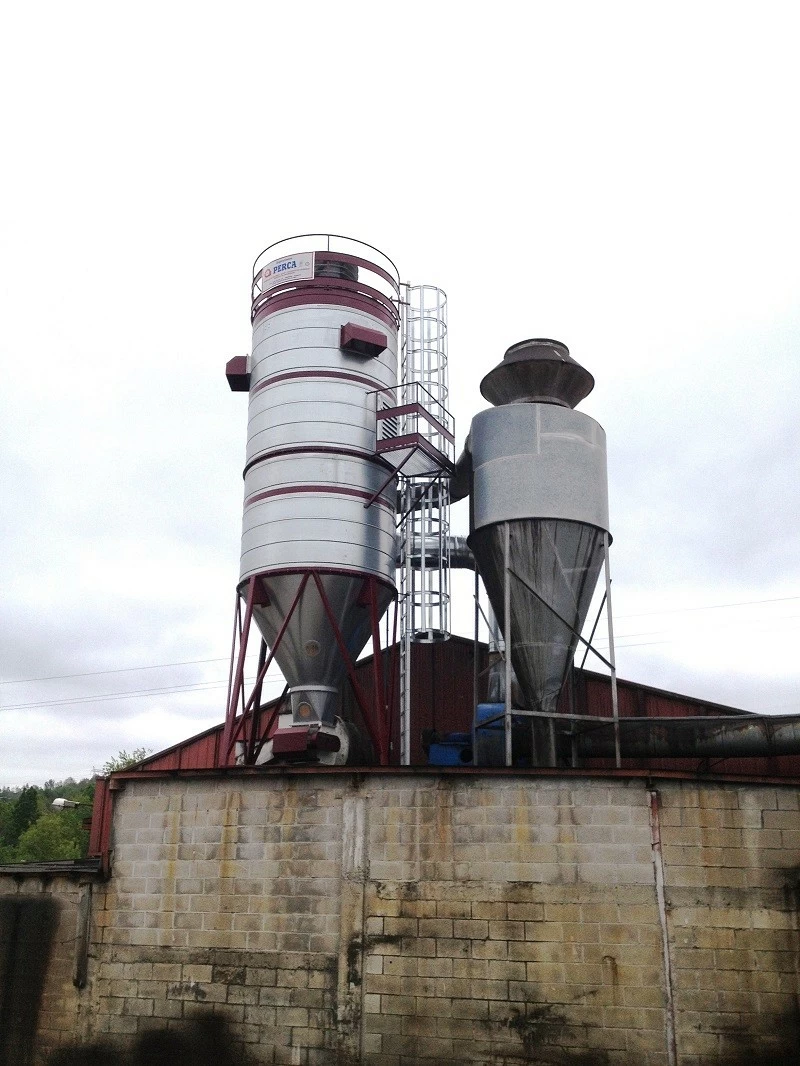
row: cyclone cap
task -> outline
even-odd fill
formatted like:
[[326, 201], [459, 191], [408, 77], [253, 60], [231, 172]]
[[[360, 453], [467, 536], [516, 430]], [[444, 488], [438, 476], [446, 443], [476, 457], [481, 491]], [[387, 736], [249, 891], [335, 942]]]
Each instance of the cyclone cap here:
[[572, 358], [566, 345], [551, 339], [539, 338], [521, 341], [508, 348], [501, 363], [484, 377], [480, 386], [481, 394], [495, 406], [516, 403], [547, 403], [573, 408], [593, 390], [594, 377]]

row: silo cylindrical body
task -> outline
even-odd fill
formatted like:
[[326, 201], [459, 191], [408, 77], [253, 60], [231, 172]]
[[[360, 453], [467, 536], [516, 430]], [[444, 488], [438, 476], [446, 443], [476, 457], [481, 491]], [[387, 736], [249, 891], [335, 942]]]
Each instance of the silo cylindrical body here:
[[[283, 257], [258, 264], [254, 280], [252, 352], [249, 365], [249, 408], [240, 581], [242, 593], [251, 579], [258, 576], [263, 594], [252, 614], [268, 646], [277, 646], [275, 658], [289, 686], [292, 708], [311, 706], [312, 720], [334, 727], [336, 720], [339, 688], [347, 671], [330, 614], [353, 662], [371, 635], [375, 612], [382, 614], [395, 594], [395, 483], [387, 466], [376, 454], [376, 391], [397, 386], [398, 317], [392, 291], [396, 283], [389, 270], [362, 255], [334, 253], [324, 249]], [[364, 593], [369, 580], [377, 601], [371, 605]]]

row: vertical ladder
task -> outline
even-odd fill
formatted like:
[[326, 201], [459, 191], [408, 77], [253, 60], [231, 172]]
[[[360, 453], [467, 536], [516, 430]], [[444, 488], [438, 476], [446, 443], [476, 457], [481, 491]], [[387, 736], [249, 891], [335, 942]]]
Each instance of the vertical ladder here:
[[[411, 666], [412, 644], [446, 640], [449, 636], [449, 513], [450, 499], [448, 474], [440, 470], [404, 478], [403, 507], [400, 524], [400, 762], [409, 766], [411, 759]], [[427, 410], [439, 424], [452, 430], [452, 421], [447, 409], [448, 393], [447, 302], [445, 292], [432, 285], [406, 285], [401, 320], [401, 404], [411, 407], [421, 399]], [[420, 431], [435, 448], [441, 448], [442, 440], [434, 425], [408, 412], [403, 431]]]

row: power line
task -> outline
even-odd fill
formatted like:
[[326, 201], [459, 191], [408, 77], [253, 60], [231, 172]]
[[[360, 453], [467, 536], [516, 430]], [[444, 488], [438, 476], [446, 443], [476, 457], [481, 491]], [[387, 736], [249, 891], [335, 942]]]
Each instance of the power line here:
[[0, 681], [0, 685], [32, 683], [41, 681], [71, 679], [83, 677], [161, 669], [192, 665], [204, 664], [227, 661], [229, 657], [222, 658], [184, 661], [163, 664], [83, 672], [64, 675], [49, 675], [41, 677], [28, 678]]
[[[1, 710], [15, 710], [76, 705], [139, 698], [177, 693], [206, 691], [227, 687], [227, 679], [223, 679], [184, 686], [179, 686], [142, 690], [136, 690], [94, 695], [85, 695], [57, 700], [49, 700], [2, 706]], [[279, 680], [275, 677], [266, 676], [265, 684], [272, 684]], [[256, 678], [248, 678], [248, 683], [253, 682]]]
[[16, 704], [3, 706], [2, 710], [6, 711], [47, 707], [55, 707], [144, 697], [194, 691], [200, 691], [224, 686], [225, 682], [215, 681], [185, 686], [180, 686], [142, 690], [123, 691], [118, 693], [99, 694], [95, 696], [86, 695], [69, 698]]
[[659, 615], [664, 614], [683, 613], [732, 607], [758, 605], [770, 603], [786, 602], [800, 599], [800, 595], [757, 600], [751, 600], [692, 607], [676, 608], [621, 615], [615, 616], [621, 619]]
[[[797, 620], [800, 615], [784, 615], [779, 618], [755, 618], [744, 620], [724, 622], [715, 624], [714, 633], [737, 631], [746, 628], [749, 633], [763, 632], [773, 632], [777, 630], [789, 631], [798, 628], [784, 623]], [[657, 630], [643, 631], [615, 634], [615, 643], [632, 638], [639, 638], [645, 636], [659, 636], [676, 632], [674, 625], [673, 628], [664, 628]], [[703, 634], [704, 630], [695, 628], [686, 632], [681, 636], [674, 638], [678, 640], [695, 639], [699, 634]], [[599, 644], [607, 643], [607, 637], [601, 637], [595, 642]]]
[[[213, 682], [202, 682], [186, 686], [177, 686], [103, 694], [9, 705], [1, 709], [10, 710], [31, 709], [39, 707], [53, 707], [84, 703], [101, 702], [130, 698], [139, 698], [150, 695], [162, 695], [178, 692], [200, 691], [223, 686], [226, 681]], [[228, 661], [228, 657], [214, 658], [93, 671], [0, 681], [0, 685], [35, 683], [44, 681], [75, 679], [85, 677], [174, 668], [190, 665], [203, 665]], [[617, 615], [618, 619], [674, 614], [794, 601], [799, 600], [800, 596], [788, 596], [757, 600], [739, 601], [701, 606], [660, 610], [622, 615]], [[621, 648], [640, 647], [677, 642], [673, 639], [635, 644], [617, 644]], [[652, 634], [644, 632], [621, 635], [621, 639]]]

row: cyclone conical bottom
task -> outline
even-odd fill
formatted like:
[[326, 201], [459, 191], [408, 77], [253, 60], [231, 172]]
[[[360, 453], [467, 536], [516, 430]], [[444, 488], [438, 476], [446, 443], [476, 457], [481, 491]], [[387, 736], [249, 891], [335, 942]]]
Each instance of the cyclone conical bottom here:
[[[534, 595], [514, 575], [510, 577], [512, 663], [529, 709], [553, 712], [579, 639], [570, 628], [581, 632], [603, 562], [603, 532], [594, 526], [572, 521], [548, 519], [510, 520], [510, 569], [539, 594], [549, 607]], [[494, 611], [505, 634], [504, 602], [505, 522], [475, 530], [469, 540]]]

